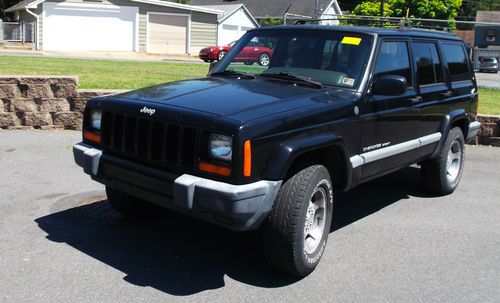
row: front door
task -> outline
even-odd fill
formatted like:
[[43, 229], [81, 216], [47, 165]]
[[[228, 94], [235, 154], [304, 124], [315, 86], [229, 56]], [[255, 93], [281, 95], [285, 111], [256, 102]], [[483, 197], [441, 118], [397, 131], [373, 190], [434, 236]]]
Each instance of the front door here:
[[420, 112], [417, 105], [421, 100], [415, 89], [409, 50], [409, 40], [401, 40], [384, 40], [380, 42], [373, 72], [372, 83], [382, 76], [387, 75], [399, 75], [405, 77], [407, 81], [407, 88], [405, 93], [397, 96], [381, 95], [370, 95], [363, 104], [360, 111], [360, 116], [363, 121], [361, 144], [359, 154], [364, 160], [361, 172], [363, 180], [410, 163], [418, 157], [419, 137], [420, 133], [418, 128], [420, 116]]

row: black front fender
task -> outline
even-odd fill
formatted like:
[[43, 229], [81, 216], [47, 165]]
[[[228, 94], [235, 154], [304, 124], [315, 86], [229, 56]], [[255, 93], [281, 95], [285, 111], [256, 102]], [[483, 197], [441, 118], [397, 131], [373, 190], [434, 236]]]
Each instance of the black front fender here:
[[272, 154], [269, 160], [267, 168], [264, 174], [264, 179], [269, 180], [283, 180], [286, 176], [286, 174], [292, 163], [300, 156], [306, 153], [328, 147], [341, 146], [342, 138], [332, 133], [322, 133], [324, 134], [319, 134], [297, 137], [286, 140], [280, 144]]

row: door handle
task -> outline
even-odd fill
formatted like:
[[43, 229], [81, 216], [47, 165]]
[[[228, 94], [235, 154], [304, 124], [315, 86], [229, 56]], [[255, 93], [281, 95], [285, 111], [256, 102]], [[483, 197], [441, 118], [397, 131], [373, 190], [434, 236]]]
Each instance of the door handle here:
[[448, 92], [444, 92], [440, 93], [440, 96], [443, 97], [451, 97], [453, 95], [452, 91], [446, 91]]
[[417, 97], [409, 98], [407, 99], [413, 104], [418, 103], [422, 101], [422, 97], [418, 96]]

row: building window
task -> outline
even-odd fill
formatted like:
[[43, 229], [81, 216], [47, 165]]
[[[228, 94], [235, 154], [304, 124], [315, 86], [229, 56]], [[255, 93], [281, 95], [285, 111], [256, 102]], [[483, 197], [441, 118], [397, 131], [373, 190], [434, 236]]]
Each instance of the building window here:
[[488, 29], [486, 32], [486, 40], [489, 42], [494, 42], [496, 39], [496, 29]]

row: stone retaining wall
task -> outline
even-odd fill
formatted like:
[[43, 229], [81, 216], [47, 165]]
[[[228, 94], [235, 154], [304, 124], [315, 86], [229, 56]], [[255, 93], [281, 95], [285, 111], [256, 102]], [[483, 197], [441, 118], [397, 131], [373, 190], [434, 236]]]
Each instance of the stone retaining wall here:
[[82, 121], [82, 114], [87, 100], [92, 97], [100, 96], [115, 92], [104, 90], [77, 90], [78, 81], [78, 77], [38, 76], [0, 76], [0, 128], [5, 129], [72, 129], [77, 130], [81, 129]]
[[479, 144], [496, 146], [500, 146], [500, 116], [478, 116], [478, 121], [481, 122], [481, 129], [478, 135], [477, 141]]
[[[118, 92], [107, 90], [77, 90], [78, 78], [71, 76], [0, 76], [0, 129], [67, 129], [80, 130], [82, 125], [82, 115], [86, 102], [90, 98]], [[476, 142], [482, 144], [500, 146], [500, 116], [478, 116], [482, 126]]]

